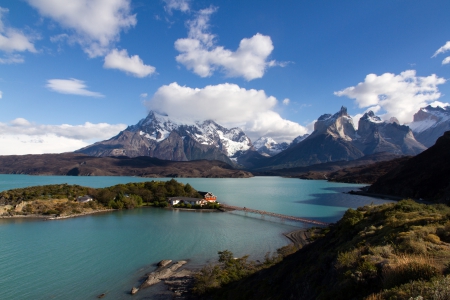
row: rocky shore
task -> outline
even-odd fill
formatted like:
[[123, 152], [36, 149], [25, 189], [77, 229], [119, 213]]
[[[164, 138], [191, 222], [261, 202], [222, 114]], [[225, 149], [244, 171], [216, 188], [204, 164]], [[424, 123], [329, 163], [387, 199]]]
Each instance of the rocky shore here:
[[99, 210], [95, 210], [68, 215], [58, 216], [52, 216], [40, 214], [28, 214], [24, 215], [20, 214], [16, 215], [0, 215], [0, 219], [4, 219], [25, 218], [33, 219], [52, 220], [58, 220], [72, 218], [84, 216], [101, 213], [114, 211], [116, 209], [103, 209]]
[[[180, 261], [173, 263], [172, 260], [162, 260], [157, 265], [157, 269], [154, 271], [145, 275], [140, 284], [139, 287], [133, 287], [130, 292], [132, 296], [147, 288], [160, 284], [164, 284], [167, 287], [157, 294], [157, 299], [197, 299], [197, 297], [191, 293], [191, 289], [194, 283], [194, 276], [198, 270], [184, 268], [188, 261]], [[314, 230], [300, 229], [284, 234], [296, 247], [301, 248], [311, 242], [311, 238], [316, 231]]]
[[130, 294], [134, 295], [146, 288], [150, 287], [162, 282], [167, 287], [169, 294], [166, 290], [164, 293], [158, 294], [159, 298], [176, 299], [194, 299], [190, 292], [192, 286], [194, 281], [194, 276], [195, 272], [192, 270], [181, 268], [188, 263], [185, 261], [179, 261], [172, 264], [172, 260], [162, 260], [157, 265], [157, 270], [145, 275], [143, 282], [137, 287], [132, 287]]

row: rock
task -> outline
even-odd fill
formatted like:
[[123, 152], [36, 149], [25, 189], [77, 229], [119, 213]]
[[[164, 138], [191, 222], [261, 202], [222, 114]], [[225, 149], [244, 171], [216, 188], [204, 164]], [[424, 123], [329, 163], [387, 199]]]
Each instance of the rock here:
[[172, 260], [164, 260], [160, 261], [157, 265], [159, 267], [164, 267], [170, 264], [171, 262], [172, 264]]
[[133, 287], [131, 290], [131, 295], [132, 295], [136, 294], [139, 290], [139, 288]]
[[[177, 270], [187, 263], [187, 261], [179, 261], [169, 266], [171, 267], [167, 267], [168, 265], [167, 263], [166, 266], [158, 268], [157, 270], [149, 274], [148, 273], [147, 279], [143, 282], [139, 288], [140, 289], [142, 289], [153, 285], [160, 282], [161, 280], [166, 279], [173, 275]], [[169, 263], [170, 264], [171, 260]]]

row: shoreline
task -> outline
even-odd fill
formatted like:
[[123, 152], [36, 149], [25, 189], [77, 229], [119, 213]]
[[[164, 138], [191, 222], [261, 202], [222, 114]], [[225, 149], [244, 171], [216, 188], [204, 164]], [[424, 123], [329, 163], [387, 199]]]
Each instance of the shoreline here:
[[59, 217], [55, 216], [51, 216], [39, 214], [20, 215], [0, 216], [0, 219], [23, 219], [21, 218], [28, 219], [42, 219], [43, 221], [50, 220], [56, 220], [73, 218], [85, 216], [107, 212], [116, 211], [116, 209], [106, 209], [102, 210], [98, 210], [80, 213], [76, 214], [60, 216]]
[[[192, 267], [187, 264], [181, 268], [171, 276], [154, 286], [156, 290], [154, 295], [163, 297], [170, 294], [173, 299], [200, 299], [198, 296], [193, 294], [191, 290], [193, 286], [195, 278], [195, 274], [201, 270], [204, 267], [208, 265], [208, 263], [206, 263], [196, 267]], [[302, 228], [281, 234], [284, 236], [291, 242], [285, 246], [292, 244], [300, 249], [306, 245], [312, 242], [311, 239], [312, 235], [315, 231], [312, 232], [307, 229]], [[164, 289], [158, 288], [157, 285], [166, 287]], [[157, 268], [151, 273], [157, 272], [159, 268]], [[146, 274], [145, 278], [150, 274]], [[150, 285], [149, 289], [152, 289]]]

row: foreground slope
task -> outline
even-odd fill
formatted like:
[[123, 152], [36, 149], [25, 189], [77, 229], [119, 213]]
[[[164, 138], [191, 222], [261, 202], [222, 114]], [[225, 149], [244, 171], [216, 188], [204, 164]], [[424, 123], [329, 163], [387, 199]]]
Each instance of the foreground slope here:
[[0, 174], [55, 175], [90, 176], [131, 176], [154, 177], [221, 177], [242, 178], [254, 176], [251, 173], [233, 168], [225, 162], [204, 160], [182, 162], [166, 161], [155, 158], [147, 157], [138, 157], [134, 158], [124, 157], [94, 157], [78, 153], [65, 153], [61, 154], [23, 155], [0, 156]]
[[324, 231], [325, 235], [270, 268], [258, 272], [244, 279], [233, 282], [221, 288], [212, 288], [205, 299], [355, 299], [420, 299], [450, 299], [450, 291], [448, 287], [450, 280], [448, 265], [450, 261], [450, 222], [448, 217], [450, 208], [444, 205], [422, 205], [409, 200], [397, 203], [378, 206], [368, 206], [355, 210], [349, 209], [337, 224]]

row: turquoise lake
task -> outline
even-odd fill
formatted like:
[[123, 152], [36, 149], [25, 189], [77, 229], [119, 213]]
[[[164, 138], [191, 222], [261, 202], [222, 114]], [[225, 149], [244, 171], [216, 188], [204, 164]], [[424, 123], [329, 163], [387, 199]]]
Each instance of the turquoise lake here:
[[[141, 277], [155, 268], [155, 263], [163, 259], [188, 260], [188, 267], [195, 268], [207, 263], [216, 261], [218, 251], [228, 249], [237, 256], [250, 255], [250, 259], [263, 259], [265, 254], [290, 243], [282, 234], [310, 225], [294, 222], [285, 222], [272, 218], [232, 213], [190, 212], [165, 209], [141, 208], [127, 211], [118, 211], [56, 221], [45, 221], [37, 219], [0, 219], [0, 299], [95, 299], [98, 294], [106, 293], [105, 299], [140, 299], [152, 296], [151, 288], [134, 296], [127, 294], [132, 286], [137, 286]], [[345, 194], [343, 192], [361, 187], [361, 185], [272, 177], [256, 177], [243, 179], [177, 178], [180, 182], [189, 183], [197, 190], [214, 192], [220, 202], [289, 215], [315, 219], [326, 222], [336, 222], [346, 210], [371, 203], [378, 204], [389, 202], [372, 198]], [[0, 175], [0, 191], [15, 188], [38, 185], [62, 183], [76, 184], [93, 187], [105, 187], [120, 183], [157, 180], [167, 180], [171, 178], [155, 179], [132, 177], [77, 177], [53, 176]]]

